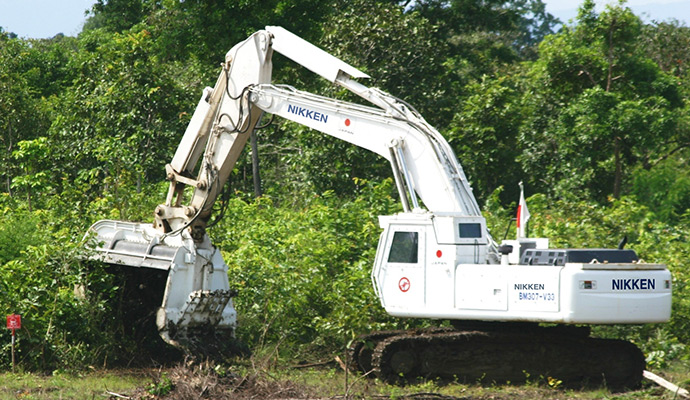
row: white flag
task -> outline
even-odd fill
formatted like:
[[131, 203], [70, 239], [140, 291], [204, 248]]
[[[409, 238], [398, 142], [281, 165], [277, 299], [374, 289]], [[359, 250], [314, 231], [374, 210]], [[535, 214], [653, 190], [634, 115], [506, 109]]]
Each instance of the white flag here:
[[524, 196], [524, 192], [522, 182], [520, 182], [520, 190], [521, 188], [519, 204], [517, 211], [517, 237], [518, 239], [527, 237], [527, 223], [530, 217], [530, 215]]

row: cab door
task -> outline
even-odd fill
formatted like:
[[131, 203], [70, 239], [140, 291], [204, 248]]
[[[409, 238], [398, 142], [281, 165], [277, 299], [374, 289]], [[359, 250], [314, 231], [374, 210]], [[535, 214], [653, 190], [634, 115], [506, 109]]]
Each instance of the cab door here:
[[390, 225], [382, 238], [383, 252], [376, 262], [381, 264], [376, 268], [374, 278], [378, 285], [382, 302], [387, 311], [420, 309], [424, 306], [425, 288], [424, 276], [425, 254], [425, 232], [423, 226], [407, 225]]

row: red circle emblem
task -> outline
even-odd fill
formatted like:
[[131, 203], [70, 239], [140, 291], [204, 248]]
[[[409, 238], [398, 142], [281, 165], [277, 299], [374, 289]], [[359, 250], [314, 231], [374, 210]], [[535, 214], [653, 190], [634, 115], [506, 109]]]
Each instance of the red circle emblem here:
[[436, 254], [437, 258], [443, 257], [442, 256], [442, 252], [441, 250], [437, 250]]
[[403, 292], [407, 292], [410, 288], [411, 285], [409, 279], [405, 277], [402, 277], [399, 281], [398, 285], [400, 290]]
[[350, 126], [351, 122], [350, 119], [346, 119], [344, 122], [346, 126]]

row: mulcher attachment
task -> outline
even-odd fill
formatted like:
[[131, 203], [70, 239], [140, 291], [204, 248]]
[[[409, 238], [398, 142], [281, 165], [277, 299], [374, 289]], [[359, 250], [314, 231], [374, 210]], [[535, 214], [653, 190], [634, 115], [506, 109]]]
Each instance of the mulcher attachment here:
[[186, 231], [170, 236], [164, 235], [147, 224], [105, 220], [93, 224], [87, 237], [94, 253], [93, 258], [109, 264], [167, 271], [167, 278], [161, 304], [156, 316], [156, 323], [160, 336], [169, 344], [195, 353], [204, 348], [217, 349], [224, 346], [203, 342], [209, 340], [233, 342], [236, 323], [236, 315], [232, 299], [237, 293], [229, 288], [227, 268], [218, 249], [211, 245], [207, 236], [201, 243], [196, 243]]

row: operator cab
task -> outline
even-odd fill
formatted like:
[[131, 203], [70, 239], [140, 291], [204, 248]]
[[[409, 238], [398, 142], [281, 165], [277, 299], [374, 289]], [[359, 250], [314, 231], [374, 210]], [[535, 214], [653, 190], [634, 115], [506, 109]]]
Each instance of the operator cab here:
[[379, 217], [380, 226], [383, 230], [380, 238], [375, 265], [371, 275], [382, 303], [395, 304], [396, 308], [418, 308], [422, 305], [443, 307], [453, 307], [454, 294], [455, 267], [460, 264], [488, 264], [490, 240], [487, 234], [486, 223], [484, 217], [472, 217], [449, 214], [411, 212]]

